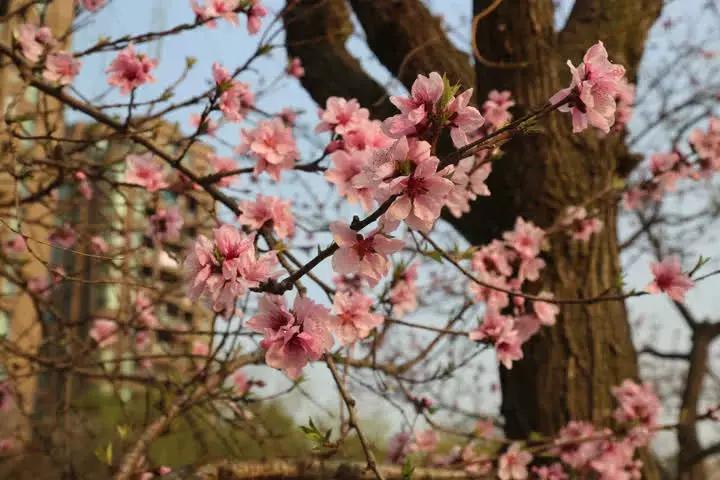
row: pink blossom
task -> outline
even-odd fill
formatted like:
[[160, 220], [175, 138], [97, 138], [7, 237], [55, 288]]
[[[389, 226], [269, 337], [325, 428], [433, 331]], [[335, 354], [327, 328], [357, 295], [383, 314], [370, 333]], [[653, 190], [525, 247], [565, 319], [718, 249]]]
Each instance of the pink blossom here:
[[680, 155], [676, 152], [669, 152], [671, 153], [657, 154], [652, 155], [650, 159], [650, 169], [654, 177], [654, 181], [658, 183], [661, 191], [674, 191], [676, 183], [680, 178], [687, 175], [688, 171], [687, 167], [681, 160]]
[[15, 32], [15, 36], [20, 46], [23, 56], [32, 63], [38, 62], [45, 51], [54, 48], [57, 44], [52, 32], [47, 26], [39, 27], [28, 23], [19, 25]]
[[210, 354], [210, 348], [209, 344], [205, 341], [196, 341], [198, 340], [192, 342], [191, 349], [191, 355], [198, 357], [208, 357]]
[[15, 254], [13, 255], [21, 254], [27, 252], [27, 245], [26, 240], [24, 236], [16, 233], [11, 233], [10, 238], [3, 242], [3, 251], [9, 254]]
[[126, 157], [127, 168], [125, 174], [125, 181], [128, 183], [141, 186], [145, 188], [150, 192], [154, 192], [168, 187], [166, 176], [163, 165], [158, 162], [154, 161], [154, 156], [150, 151], [142, 155], [131, 154]]
[[521, 347], [522, 339], [519, 332], [516, 328], [512, 318], [500, 314], [493, 308], [489, 307], [486, 311], [482, 325], [469, 333], [469, 338], [474, 341], [489, 341], [494, 345], [498, 359], [507, 369], [511, 369], [513, 361], [520, 360], [523, 356]]
[[385, 135], [382, 129], [382, 124], [377, 120], [361, 120], [355, 122], [355, 128], [343, 134], [343, 144], [345, 149], [349, 151], [364, 150], [370, 150], [383, 149], [388, 147], [393, 143], [393, 139]]
[[119, 87], [122, 94], [126, 95], [136, 88], [147, 83], [151, 83], [155, 81], [151, 71], [157, 66], [157, 61], [135, 51], [134, 47], [131, 43], [117, 55], [106, 72], [109, 73], [108, 82], [110, 85]]
[[204, 21], [207, 21], [206, 25], [211, 28], [216, 27], [216, 22], [209, 19], [223, 18], [232, 25], [238, 25], [237, 13], [235, 11], [239, 5], [239, 0], [207, 0], [205, 5], [199, 4], [194, 0], [191, 0], [191, 5], [198, 18]]
[[710, 117], [707, 133], [699, 129], [694, 129], [689, 136], [689, 142], [699, 158], [703, 175], [708, 176], [714, 172], [720, 171], [720, 118], [716, 117]]
[[212, 175], [223, 175], [216, 183], [222, 187], [230, 187], [239, 176], [228, 174], [238, 169], [238, 165], [234, 159], [230, 157], [219, 156], [213, 153], [209, 153], [206, 158], [212, 170]]
[[388, 444], [388, 450], [387, 454], [388, 460], [392, 463], [401, 463], [409, 452], [411, 436], [408, 432], [402, 431], [392, 436]]
[[587, 242], [593, 234], [598, 233], [603, 230], [603, 222], [596, 218], [588, 218], [587, 210], [581, 206], [571, 206], [566, 209], [562, 224], [568, 228], [568, 234], [575, 240]]
[[271, 367], [284, 370], [291, 379], [297, 379], [308, 362], [318, 360], [334, 343], [328, 328], [331, 320], [329, 311], [306, 297], [296, 296], [292, 311], [288, 311], [283, 296], [265, 295], [260, 301], [257, 315], [251, 318], [245, 325], [251, 330], [265, 334], [260, 346], [266, 350], [266, 363]]
[[205, 295], [210, 301], [214, 311], [228, 313], [233, 310], [239, 296], [275, 275], [271, 269], [275, 267], [277, 261], [275, 251], [257, 256], [254, 244], [254, 236], [248, 236], [227, 224], [214, 229], [214, 241], [210, 241], [206, 236], [200, 235], [193, 246], [184, 266], [190, 284], [189, 297], [193, 300]]
[[117, 342], [118, 338], [118, 325], [115, 321], [101, 318], [99, 318], [94, 320], [91, 328], [89, 331], [89, 336], [97, 343], [100, 348], [105, 348]]
[[298, 114], [299, 113], [295, 111], [288, 107], [284, 107], [278, 115], [279, 117], [285, 125], [290, 127], [295, 125]]
[[[407, 139], [403, 136], [392, 150], [394, 158], [390, 160], [395, 164], [399, 164], [400, 168], [411, 171], [407, 173], [402, 171], [387, 182], [380, 185], [378, 192], [382, 201], [393, 195], [398, 196], [387, 211], [388, 217], [393, 220], [404, 220], [412, 228], [428, 232], [440, 215], [445, 199], [453, 187], [453, 182], [445, 177], [450, 172], [449, 168], [438, 172], [439, 158], [430, 155], [416, 164], [408, 155], [412, 153], [409, 148]], [[426, 142], [418, 142], [414, 145], [422, 148]]]
[[305, 70], [302, 65], [301, 59], [297, 57], [291, 59], [286, 69], [287, 74], [293, 76], [297, 78], [302, 78], [305, 74]]
[[460, 160], [453, 170], [450, 179], [454, 185], [453, 189], [448, 193], [446, 200], [446, 205], [452, 214], [457, 218], [470, 211], [470, 201], [474, 200], [479, 196], [490, 196], [490, 191], [484, 182], [491, 172], [492, 167], [490, 162], [479, 166], [475, 166], [475, 159], [471, 157]]
[[6, 380], [2, 380], [4, 381], [0, 381], [0, 412], [7, 412], [11, 409], [14, 404], [14, 396], [12, 386], [10, 382]]
[[383, 127], [387, 135], [393, 138], [400, 138], [405, 136], [418, 134], [427, 127], [429, 114], [434, 113], [436, 105], [442, 96], [444, 88], [443, 78], [436, 72], [432, 72], [428, 77], [418, 75], [411, 88], [411, 97], [390, 96], [390, 101], [399, 109], [401, 113], [387, 119], [383, 122]]
[[93, 13], [98, 11], [106, 5], [107, 0], [78, 0], [78, 3], [86, 10]]
[[17, 448], [17, 444], [15, 440], [11, 438], [1, 438], [0, 441], [0, 454], [6, 454]]
[[373, 299], [359, 292], [336, 292], [334, 299], [334, 305], [335, 315], [333, 319], [332, 329], [342, 345], [350, 345], [360, 339], [366, 338], [374, 328], [382, 324], [384, 319], [382, 315], [372, 313]]
[[340, 97], [329, 97], [326, 102], [326, 109], [317, 111], [321, 121], [317, 126], [315, 132], [331, 131], [339, 135], [344, 135], [358, 128], [362, 123], [367, 121], [369, 116], [369, 111], [361, 107], [356, 99], [352, 99], [348, 100]]
[[87, 179], [87, 175], [82, 171], [76, 171], [74, 174], [74, 178], [78, 182], [77, 186], [78, 190], [81, 194], [86, 200], [91, 200], [93, 196], [93, 191], [92, 187]]
[[339, 194], [347, 198], [349, 202], [353, 204], [358, 203], [368, 212], [374, 204], [373, 189], [368, 186], [361, 185], [359, 179], [362, 172], [370, 165], [372, 154], [370, 150], [355, 151], [347, 152], [343, 150], [338, 150], [331, 155], [331, 159], [333, 166], [325, 172], [325, 178], [330, 182], [336, 185]]
[[410, 312], [414, 311], [418, 307], [416, 282], [418, 275], [417, 271], [418, 267], [416, 263], [404, 269], [398, 274], [394, 284], [391, 289], [389, 297], [392, 305], [392, 313], [399, 318]]
[[509, 110], [516, 104], [511, 98], [511, 92], [506, 90], [503, 91], [493, 90], [488, 93], [488, 98], [483, 105], [483, 115], [488, 124], [497, 129], [501, 128], [511, 120], [512, 116]]
[[90, 238], [90, 248], [93, 253], [97, 255], [103, 255], [109, 251], [109, 247], [106, 241], [100, 236], [95, 235]]
[[225, 119], [232, 122], [239, 122], [243, 120], [247, 114], [255, 106], [255, 98], [248, 84], [234, 80], [228, 70], [215, 61], [212, 67], [213, 75], [216, 85], [220, 92], [219, 107], [222, 112]]
[[[553, 326], [556, 322], [556, 318], [560, 310], [559, 306], [551, 303], [536, 300], [532, 302], [533, 309], [541, 324], [547, 326]], [[554, 296], [548, 292], [541, 292], [538, 296], [551, 299]]]
[[534, 258], [539, 255], [545, 235], [544, 230], [536, 226], [531, 221], [526, 221], [521, 217], [517, 217], [514, 230], [503, 234], [503, 237], [508, 244], [524, 258]]
[[623, 207], [627, 210], [634, 210], [644, 205], [648, 197], [648, 192], [644, 189], [640, 187], [637, 187], [626, 190], [623, 194]]
[[258, 194], [255, 201], [242, 201], [239, 206], [243, 213], [238, 217], [239, 223], [248, 227], [254, 230], [259, 230], [269, 222], [278, 238], [283, 239], [294, 235], [295, 229], [295, 223], [291, 208], [290, 202], [281, 199], [277, 197]]
[[522, 450], [521, 444], [517, 443], [513, 443], [507, 451], [500, 457], [498, 467], [498, 478], [502, 480], [525, 480], [528, 476], [528, 469], [527, 465], [531, 462], [533, 457], [529, 452]]
[[248, 0], [248, 3], [250, 3], [250, 7], [247, 12], [247, 30], [251, 35], [255, 34], [260, 31], [261, 25], [261, 19], [267, 15], [267, 11], [265, 7], [261, 5], [260, 0]]
[[52, 244], [63, 249], [69, 249], [73, 247], [77, 240], [77, 234], [71, 225], [66, 224], [57, 228], [51, 232], [47, 240]]
[[473, 89], [468, 89], [456, 97], [447, 105], [446, 112], [448, 124], [450, 128], [450, 133], [453, 143], [457, 148], [468, 144], [467, 132], [472, 132], [478, 129], [483, 125], [485, 120], [478, 110], [474, 107], [468, 105], [473, 93]]
[[601, 41], [588, 49], [581, 64], [576, 68], [568, 59], [568, 64], [572, 74], [571, 86], [561, 90], [550, 98], [550, 103], [555, 104], [569, 97], [569, 102], [559, 107], [560, 112], [571, 112], [574, 132], [584, 131], [590, 124], [607, 134], [615, 120], [616, 102], [616, 96], [623, 87], [622, 82], [625, 72], [624, 66], [614, 64], [609, 61], [607, 51]]
[[61, 85], [68, 85], [73, 82], [80, 70], [81, 62], [75, 58], [71, 53], [63, 51], [50, 53], [47, 57], [43, 74], [44, 78], [49, 81], [58, 83]]
[[686, 292], [695, 285], [688, 275], [683, 273], [679, 258], [673, 256], [664, 259], [660, 262], [651, 264], [651, 270], [655, 280], [645, 288], [648, 292], [653, 294], [663, 292], [667, 294], [672, 300], [683, 303]]
[[636, 89], [635, 85], [623, 78], [619, 83], [619, 87], [616, 96], [616, 102], [615, 121], [613, 126], [613, 130], [618, 131], [625, 127], [631, 119], [634, 108]]
[[249, 391], [250, 387], [250, 383], [247, 376], [242, 369], [237, 369], [231, 376], [231, 381], [235, 394], [239, 396], [243, 396]]
[[439, 442], [438, 434], [432, 429], [427, 429], [416, 432], [410, 445], [410, 451], [419, 452], [431, 452], [436, 449]]
[[298, 155], [296, 144], [290, 128], [286, 127], [280, 119], [276, 118], [260, 122], [254, 130], [242, 129], [242, 143], [238, 148], [238, 152], [253, 157], [257, 162], [254, 172], [256, 176], [265, 171], [275, 180], [279, 181], [281, 172], [293, 168]]
[[505, 307], [509, 304], [509, 295], [499, 289], [510, 290], [510, 284], [507, 278], [491, 273], [480, 271], [475, 276], [475, 278], [486, 285], [482, 285], [476, 282], [471, 282], [469, 288], [474, 297], [478, 301], [482, 301], [486, 303], [488, 307], [495, 309], [501, 309]]
[[494, 240], [489, 244], [482, 247], [473, 254], [472, 261], [473, 270], [500, 276], [509, 277], [513, 272], [511, 264], [515, 257], [515, 253], [507, 248], [501, 240]]
[[372, 232], [366, 237], [341, 222], [333, 222], [330, 227], [333, 237], [339, 248], [333, 255], [332, 262], [334, 270], [338, 273], [347, 275], [356, 273], [363, 277], [373, 287], [387, 273], [389, 266], [387, 256], [399, 250], [404, 246], [404, 241], [397, 239], [392, 239], [377, 229]]
[[179, 239], [181, 230], [184, 223], [183, 217], [180, 214], [178, 207], [174, 206], [169, 206], [171, 207], [158, 209], [149, 219], [149, 232], [153, 239], [158, 242], [167, 242], [174, 241]]
[[571, 421], [559, 431], [555, 442], [556, 448], [555, 452], [565, 464], [579, 470], [585, 468], [593, 458], [595, 458], [599, 452], [600, 444], [600, 440], [589, 440], [598, 434], [591, 423], [580, 421]]
[[138, 291], [135, 296], [133, 308], [134, 308], [136, 315], [135, 319], [137, 324], [142, 327], [151, 328], [157, 328], [160, 324], [158, 319], [155, 314], [153, 300], [148, 294], [143, 291]]
[[640, 469], [643, 463], [639, 460], [633, 460], [635, 448], [628, 441], [615, 441], [607, 440], [602, 443], [601, 452], [595, 459], [591, 461], [591, 466], [598, 475], [598, 480], [639, 480], [641, 477]]
[[642, 384], [638, 384], [629, 379], [625, 379], [619, 387], [613, 387], [612, 392], [619, 404], [614, 413], [615, 419], [619, 422], [638, 422], [643, 426], [649, 429], [656, 427], [661, 408], [660, 403], [651, 384], [647, 383]]

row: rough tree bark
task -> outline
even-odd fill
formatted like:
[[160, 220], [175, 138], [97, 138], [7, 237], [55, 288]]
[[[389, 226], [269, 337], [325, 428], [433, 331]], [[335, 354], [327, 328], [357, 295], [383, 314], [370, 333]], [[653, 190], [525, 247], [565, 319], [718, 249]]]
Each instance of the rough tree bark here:
[[[625, 378], [638, 377], [636, 353], [632, 344], [624, 302], [607, 302], [595, 304], [563, 306], [557, 327], [546, 329], [525, 347], [525, 358], [510, 371], [501, 370], [506, 433], [512, 438], [524, 438], [531, 432], [553, 434], [570, 419], [587, 419], [602, 423], [614, 406], [610, 389]], [[525, 64], [524, 68], [501, 68], [485, 66], [490, 62], [476, 62], [475, 71], [477, 98], [483, 98], [490, 89], [511, 89], [517, 102], [516, 116], [543, 105], [551, 95], [570, 81], [565, 61], [570, 57], [577, 64], [586, 48], [600, 39], [604, 40], [613, 60], [626, 66], [632, 80], [644, 48], [647, 32], [660, 12], [661, 0], [578, 0], [563, 31], [555, 32], [552, 0], [515, 0], [502, 2], [480, 21], [476, 39], [479, 51], [487, 61]], [[495, 164], [489, 183], [493, 196], [475, 202], [472, 212], [453, 224], [472, 244], [482, 244], [501, 235], [519, 215], [541, 226], [549, 226], [565, 206], [581, 204], [608, 188], [614, 177], [627, 175], [637, 163], [617, 135], [602, 139], [594, 132], [573, 136], [567, 116], [553, 115], [541, 122], [543, 132], [511, 140], [504, 148], [505, 156]], [[450, 45], [439, 24], [419, 0], [350, 0], [376, 57], [408, 87], [417, 74], [437, 70], [471, 87], [472, 77], [462, 59], [463, 54]], [[621, 272], [616, 227], [616, 201], [606, 198], [592, 204], [607, 227], [586, 246], [555, 236], [550, 243], [545, 274], [537, 288], [553, 291], [558, 297], [592, 297], [617, 287]], [[298, 50], [294, 45], [310, 35], [324, 36], [323, 26], [317, 24], [311, 33], [288, 31], [288, 50], [308, 64], [324, 53], [313, 49]], [[318, 102], [324, 101], [326, 73], [332, 72], [337, 83], [337, 67], [325, 64], [317, 79], [306, 79], [304, 86]], [[296, 8], [297, 17], [311, 5], [337, 12], [346, 8], [341, 0], [323, 1], [301, 0]], [[343, 81], [355, 85], [370, 78], [364, 71], [343, 71]], [[474, 13], [484, 12], [495, 0], [474, 0]], [[657, 473], [651, 466], [644, 478], [656, 478]]]

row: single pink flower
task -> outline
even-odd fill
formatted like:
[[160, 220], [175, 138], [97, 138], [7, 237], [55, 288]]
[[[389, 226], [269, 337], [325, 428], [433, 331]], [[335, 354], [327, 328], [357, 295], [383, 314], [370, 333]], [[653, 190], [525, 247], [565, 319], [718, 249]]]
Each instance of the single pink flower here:
[[397, 275], [395, 282], [390, 291], [389, 298], [392, 305], [392, 312], [394, 316], [401, 317], [410, 312], [414, 311], [418, 307], [416, 282], [418, 275], [418, 267], [416, 263], [404, 269], [401, 273]]
[[485, 120], [478, 110], [474, 107], [468, 105], [474, 89], [468, 89], [456, 97], [447, 105], [446, 112], [448, 124], [452, 141], [456, 147], [460, 147], [469, 143], [467, 133], [472, 132], [478, 129], [484, 124]]
[[332, 262], [334, 270], [340, 274], [359, 274], [372, 286], [376, 285], [379, 280], [387, 273], [389, 266], [387, 256], [399, 250], [404, 246], [404, 241], [397, 239], [392, 239], [377, 229], [372, 232], [366, 237], [341, 222], [333, 222], [330, 227], [333, 237], [339, 248], [333, 255]]
[[526, 221], [521, 217], [517, 217], [514, 230], [503, 234], [504, 240], [517, 252], [524, 258], [534, 258], [539, 255], [545, 235], [544, 230], [536, 226], [531, 221]]
[[642, 479], [640, 469], [643, 462], [633, 459], [635, 448], [628, 440], [622, 441], [605, 440], [602, 444], [600, 453], [596, 458], [591, 461], [591, 466], [599, 480], [637, 480]]
[[533, 456], [529, 452], [522, 450], [521, 444], [517, 443], [513, 443], [507, 451], [500, 457], [498, 467], [498, 478], [501, 480], [525, 480], [528, 476], [528, 465], [532, 460]]
[[383, 126], [385, 133], [392, 138], [399, 138], [409, 135], [417, 135], [427, 128], [429, 121], [428, 117], [435, 112], [436, 106], [443, 94], [444, 84], [442, 77], [436, 72], [431, 72], [429, 76], [418, 75], [411, 88], [410, 97], [391, 96], [390, 101], [399, 109], [401, 113], [385, 120]]
[[108, 80], [109, 85], [120, 87], [121, 94], [125, 95], [130, 93], [134, 89], [147, 83], [151, 83], [155, 81], [152, 72], [157, 65], [157, 61], [135, 51], [134, 47], [131, 43], [117, 55], [106, 72], [109, 73]]
[[247, 113], [253, 109], [255, 105], [255, 97], [248, 84], [234, 80], [229, 72], [219, 63], [215, 62], [212, 67], [213, 75], [216, 85], [220, 92], [219, 107], [225, 119], [231, 122], [240, 122], [246, 117]]
[[689, 142], [695, 152], [698, 156], [701, 167], [701, 175], [708, 177], [715, 172], [720, 171], [720, 118], [716, 117], [710, 117], [707, 132], [700, 129], [694, 129], [689, 136]]
[[561, 90], [550, 98], [550, 103], [555, 104], [569, 97], [569, 102], [559, 107], [559, 111], [572, 113], [573, 132], [579, 132], [585, 130], [590, 124], [607, 134], [615, 120], [616, 100], [618, 93], [623, 87], [622, 82], [625, 72], [624, 66], [614, 64], [609, 61], [607, 51], [601, 41], [588, 49], [581, 64], [576, 68], [568, 59], [568, 64], [572, 74], [571, 86]]
[[331, 159], [333, 166], [325, 172], [325, 178], [330, 182], [336, 185], [339, 194], [347, 198], [348, 202], [352, 204], [359, 203], [367, 212], [374, 206], [374, 191], [370, 186], [358, 185], [357, 177], [370, 165], [373, 152], [369, 150], [362, 150], [347, 152], [343, 150], [338, 150], [331, 155]]
[[80, 70], [81, 62], [75, 58], [71, 53], [63, 51], [50, 53], [47, 57], [43, 74], [44, 78], [49, 81], [58, 83], [61, 85], [68, 85], [72, 83]]
[[91, 329], [89, 331], [89, 336], [97, 343], [100, 348], [105, 348], [117, 342], [118, 338], [118, 325], [115, 321], [102, 318], [94, 319]]
[[281, 240], [294, 235], [295, 229], [295, 223], [291, 208], [290, 202], [281, 199], [277, 197], [258, 194], [255, 201], [242, 201], [239, 206], [242, 212], [238, 219], [239, 223], [248, 227], [253, 230], [258, 230], [270, 221], [275, 233]]
[[47, 27], [38, 27], [28, 23], [19, 25], [17, 29], [14, 33], [16, 39], [21, 49], [23, 56], [29, 61], [33, 63], [38, 62], [45, 51], [54, 48], [57, 44], [51, 30]]
[[208, 357], [210, 354], [210, 348], [209, 344], [205, 341], [193, 341], [191, 347], [191, 355], [199, 357]]
[[410, 451], [427, 453], [433, 451], [437, 448], [439, 441], [437, 433], [431, 428], [416, 432], [410, 445]]
[[217, 25], [214, 19], [219, 18], [223, 18], [232, 25], [238, 25], [238, 20], [236, 10], [239, 5], [239, 0], [207, 0], [204, 5], [198, 3], [194, 0], [191, 0], [191, 6], [197, 17], [203, 21], [207, 21], [206, 25], [212, 29]]
[[549, 465], [537, 466], [532, 467], [532, 471], [535, 475], [538, 480], [568, 480], [569, 478], [563, 467], [560, 463], [554, 463]]
[[394, 141], [384, 133], [382, 129], [382, 123], [376, 120], [361, 119], [354, 124], [354, 129], [347, 131], [343, 134], [343, 144], [345, 149], [350, 152], [358, 150], [373, 150], [388, 148]]
[[647, 292], [655, 294], [662, 292], [667, 294], [672, 300], [683, 303], [686, 292], [694, 286], [694, 282], [687, 275], [683, 273], [679, 258], [673, 256], [664, 259], [660, 262], [651, 264], [651, 270], [655, 280], [646, 287]]
[[297, 57], [291, 59], [286, 69], [287, 74], [297, 78], [302, 78], [305, 74], [305, 70], [302, 65], [301, 59]]
[[369, 111], [361, 107], [356, 99], [352, 99], [348, 100], [340, 97], [329, 97], [326, 102], [326, 106], [325, 110], [319, 109], [318, 114], [321, 121], [317, 126], [315, 130], [317, 132], [331, 131], [339, 135], [344, 135], [354, 130], [358, 130], [361, 125], [369, 119]]
[[473, 270], [494, 275], [508, 277], [512, 275], [513, 271], [511, 264], [514, 260], [516, 255], [512, 250], [508, 249], [502, 241], [498, 240], [494, 240], [489, 244], [482, 247], [473, 254], [472, 261]]
[[249, 0], [250, 6], [247, 12], [247, 28], [248, 32], [252, 35], [256, 34], [260, 30], [261, 26], [261, 19], [267, 15], [267, 11], [265, 7], [260, 3], [260, 0]]
[[254, 236], [248, 236], [227, 224], [214, 229], [214, 241], [210, 241], [206, 236], [200, 235], [193, 246], [190, 255], [186, 258], [184, 268], [190, 284], [189, 297], [194, 300], [204, 295], [209, 299], [213, 309], [217, 312], [229, 313], [233, 311], [239, 297], [246, 293], [248, 289], [257, 287], [263, 282], [273, 277], [276, 273], [272, 270], [276, 265], [277, 261], [275, 252], [270, 252], [257, 256], [254, 244]]
[[74, 177], [77, 182], [77, 186], [78, 190], [81, 194], [86, 200], [91, 200], [94, 193], [92, 187], [87, 178], [87, 175], [82, 171], [77, 171], [74, 173]]
[[109, 247], [106, 241], [100, 236], [95, 235], [90, 238], [90, 248], [93, 253], [97, 255], [104, 255], [109, 251]]
[[461, 159], [453, 169], [450, 178], [454, 185], [453, 189], [448, 194], [446, 200], [446, 204], [452, 215], [458, 218], [470, 211], [470, 201], [475, 200], [479, 196], [490, 196], [490, 191], [484, 182], [491, 172], [491, 163], [486, 163], [476, 167], [474, 157]]
[[156, 242], [167, 242], [179, 240], [181, 231], [184, 221], [177, 206], [169, 206], [171, 207], [158, 209], [149, 219], [149, 233]]
[[279, 181], [282, 171], [292, 169], [298, 156], [297, 147], [291, 129], [285, 126], [279, 118], [260, 122], [254, 130], [242, 129], [242, 142], [238, 149], [239, 153], [249, 155], [257, 161], [254, 172], [256, 176], [265, 171], [275, 180]]
[[[390, 157], [380, 166], [379, 173], [386, 169], [392, 169], [391, 178], [379, 186], [378, 191], [379, 201], [383, 201], [393, 195], [398, 196], [387, 211], [387, 216], [392, 220], [403, 220], [412, 228], [428, 232], [439, 217], [446, 198], [454, 186], [452, 181], [444, 177], [452, 171], [449, 167], [438, 172], [439, 158], [429, 155], [429, 145], [425, 142], [414, 142], [412, 151], [406, 137], [402, 137], [391, 150]], [[426, 157], [416, 162], [417, 156], [413, 153], [417, 148], [427, 152]]]
[[303, 369], [309, 362], [318, 360], [334, 343], [328, 327], [331, 322], [329, 310], [304, 297], [296, 296], [292, 311], [287, 310], [284, 298], [271, 295], [266, 295], [261, 299], [257, 315], [251, 318], [246, 324], [248, 329], [265, 334], [260, 346], [266, 350], [266, 363], [271, 367], [284, 370], [290, 378], [295, 379], [299, 377]]
[[127, 168], [125, 174], [125, 181], [128, 183], [141, 186], [145, 188], [150, 192], [154, 192], [168, 187], [166, 176], [163, 165], [158, 162], [154, 161], [154, 156], [150, 151], [142, 155], [131, 154], [126, 157]]
[[493, 90], [488, 93], [488, 98], [483, 105], [483, 115], [488, 124], [495, 129], [499, 129], [506, 124], [513, 118], [509, 110], [516, 104], [511, 98], [511, 92], [506, 90], [503, 91]]
[[566, 209], [562, 223], [568, 229], [567, 232], [574, 240], [588, 242], [591, 236], [602, 231], [603, 226], [603, 222], [596, 218], [588, 218], [587, 210], [583, 207], [571, 206]]
[[[555, 325], [556, 321], [556, 318], [560, 311], [559, 306], [555, 304], [536, 300], [532, 301], [533, 309], [541, 324], [547, 326]], [[550, 299], [554, 296], [548, 292], [540, 292], [539, 296]]]
[[51, 232], [47, 240], [52, 244], [63, 249], [69, 249], [73, 247], [77, 240], [77, 233], [70, 225], [66, 224], [57, 228]]
[[24, 253], [28, 251], [27, 246], [26, 240], [24, 236], [16, 233], [11, 233], [10, 238], [5, 240], [2, 244], [4, 252], [12, 255], [16, 255]]
[[511, 368], [514, 361], [521, 359], [523, 355], [521, 347], [522, 340], [512, 318], [500, 314], [493, 308], [487, 307], [482, 325], [469, 333], [469, 338], [474, 341], [489, 341], [494, 345], [498, 359], [507, 369]]
[[337, 292], [334, 298], [334, 305], [335, 315], [333, 319], [332, 329], [342, 345], [350, 345], [360, 339], [366, 338], [374, 328], [382, 324], [384, 319], [382, 315], [372, 313], [373, 299], [359, 292]]
[[387, 454], [388, 460], [392, 463], [401, 463], [410, 452], [411, 436], [408, 432], [402, 431], [393, 435], [388, 443], [388, 449]]

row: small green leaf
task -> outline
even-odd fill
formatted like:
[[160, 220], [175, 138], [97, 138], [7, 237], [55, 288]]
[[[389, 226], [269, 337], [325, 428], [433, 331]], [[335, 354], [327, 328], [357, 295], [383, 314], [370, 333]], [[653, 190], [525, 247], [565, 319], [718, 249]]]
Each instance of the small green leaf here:
[[412, 463], [412, 458], [408, 456], [404, 461], [401, 473], [403, 480], [411, 480], [414, 472], [415, 468]]

